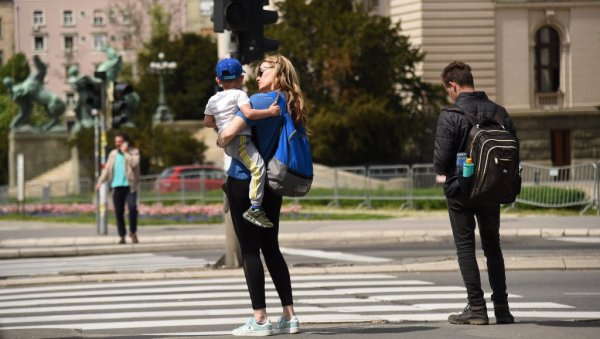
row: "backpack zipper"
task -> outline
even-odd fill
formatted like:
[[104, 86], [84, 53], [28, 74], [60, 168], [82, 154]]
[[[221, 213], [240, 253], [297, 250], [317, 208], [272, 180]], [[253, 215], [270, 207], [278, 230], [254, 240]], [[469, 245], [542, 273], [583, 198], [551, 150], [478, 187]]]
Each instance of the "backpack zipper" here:
[[[481, 160], [483, 156], [483, 152], [485, 147], [485, 145], [488, 141], [505, 142], [511, 142], [516, 143], [516, 141], [514, 140], [510, 140], [492, 139], [488, 139], [481, 145], [480, 154], [478, 158], [479, 162], [477, 169], [479, 172], [481, 164]], [[492, 148], [492, 149], [496, 147], [501, 147], [503, 146], [497, 146], [493, 147]]]
[[484, 178], [487, 171], [487, 161], [489, 157], [489, 155], [493, 149], [498, 148], [504, 148], [506, 149], [511, 148], [516, 150], [518, 148], [515, 146], [495, 146], [491, 148], [490, 148], [487, 153], [486, 158], [484, 170], [482, 176], [484, 176]]

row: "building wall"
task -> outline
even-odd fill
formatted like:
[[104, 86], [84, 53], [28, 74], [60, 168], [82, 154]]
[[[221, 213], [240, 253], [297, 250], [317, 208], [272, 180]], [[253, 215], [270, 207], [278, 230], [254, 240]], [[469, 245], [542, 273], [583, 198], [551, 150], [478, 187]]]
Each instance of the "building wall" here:
[[215, 35], [213, 28], [213, 22], [211, 21], [211, 17], [213, 5], [213, 0], [186, 0], [186, 31], [204, 35]]
[[[427, 55], [420, 69], [424, 80], [439, 84], [440, 72], [452, 60], [463, 60], [472, 66], [476, 88], [487, 92], [490, 97], [507, 108], [515, 120], [522, 144], [522, 159], [548, 163], [552, 158], [551, 135], [556, 130], [568, 130], [571, 161], [580, 161], [600, 158], [600, 111], [594, 107], [600, 105], [600, 25], [600, 1], [470, 0], [455, 1], [433, 0], [389, 0], [389, 14], [394, 22], [402, 22], [402, 33], [410, 36], [412, 43], [420, 47]], [[543, 105], [535, 92], [535, 33], [542, 26], [547, 24], [555, 28], [559, 33], [561, 41], [560, 82], [557, 104]]]
[[[146, 0], [15, 0], [16, 50], [24, 53], [31, 63], [33, 55], [39, 55], [42, 60], [50, 66], [46, 80], [46, 88], [64, 99], [72, 91], [67, 81], [67, 68], [72, 64], [78, 64], [81, 75], [92, 75], [97, 66], [106, 60], [106, 55], [94, 46], [94, 35], [105, 35], [107, 43], [119, 51], [125, 62], [135, 64], [137, 50], [149, 36], [151, 27], [147, 9], [151, 1]], [[171, 29], [173, 33], [182, 32], [185, 25], [185, 9], [183, 0], [164, 0], [165, 10], [173, 15]], [[73, 11], [74, 25], [64, 25], [63, 15], [66, 10]], [[44, 12], [44, 24], [34, 25], [34, 10]], [[45, 41], [45, 49], [36, 51], [34, 43], [35, 37], [43, 37]], [[73, 50], [65, 50], [65, 36], [75, 36]], [[94, 24], [95, 13], [103, 14], [105, 23], [101, 25]], [[130, 24], [126, 23], [125, 14], [128, 11], [132, 13]]]
[[15, 46], [14, 45], [14, 4], [12, 0], [2, 0], [0, 3], [0, 65], [3, 64], [14, 55]]
[[496, 55], [494, 51], [496, 38], [495, 27], [494, 4], [492, 0], [473, 0], [453, 1], [431, 0], [390, 0], [389, 14], [393, 22], [401, 22], [402, 33], [411, 37], [411, 42], [415, 45], [421, 47], [426, 54], [421, 70], [424, 81], [439, 83], [441, 70], [450, 62], [454, 60], [462, 60], [470, 64], [473, 68], [477, 88], [486, 91], [491, 98], [495, 98], [496, 92]]

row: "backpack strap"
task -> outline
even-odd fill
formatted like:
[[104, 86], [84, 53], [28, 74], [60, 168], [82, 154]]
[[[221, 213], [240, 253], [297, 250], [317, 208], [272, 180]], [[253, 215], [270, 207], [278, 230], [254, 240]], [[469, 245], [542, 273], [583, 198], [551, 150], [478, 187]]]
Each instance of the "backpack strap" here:
[[485, 122], [493, 122], [497, 124], [506, 130], [504, 119], [506, 115], [499, 114], [500, 112], [499, 107], [501, 106], [496, 105], [492, 118], [488, 117], [480, 120], [477, 114], [473, 112], [464, 111], [456, 105], [453, 105], [448, 107], [444, 108], [444, 110], [457, 113], [464, 115], [472, 126], [476, 126], [481, 124], [485, 124]]
[[470, 124], [474, 126], [478, 125], [478, 120], [475, 114], [475, 113], [463, 111], [461, 108], [456, 105], [452, 105], [443, 109], [443, 110], [451, 112], [454, 112], [465, 116]]

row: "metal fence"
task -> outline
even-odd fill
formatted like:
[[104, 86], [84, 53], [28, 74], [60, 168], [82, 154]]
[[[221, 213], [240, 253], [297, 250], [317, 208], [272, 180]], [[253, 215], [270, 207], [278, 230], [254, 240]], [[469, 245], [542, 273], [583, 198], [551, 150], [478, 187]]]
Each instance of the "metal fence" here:
[[[371, 207], [392, 202], [402, 208], [410, 208], [420, 201], [439, 201], [445, 199], [443, 191], [443, 179], [436, 175], [432, 164], [417, 164], [412, 166], [402, 165], [336, 167], [315, 166], [315, 176], [312, 189], [306, 197], [289, 199], [299, 203], [303, 201], [338, 206], [342, 204], [350, 204], [359, 207]], [[600, 163], [587, 162], [561, 167], [553, 167], [522, 163], [522, 175], [523, 181], [521, 194], [517, 198], [517, 203], [544, 208], [559, 208], [581, 206], [582, 212], [590, 208], [599, 209], [600, 193]], [[221, 186], [225, 178], [220, 174], [199, 172], [187, 174], [175, 180], [167, 180], [159, 175], [143, 176], [140, 181], [139, 201], [147, 203], [165, 202], [188, 203], [217, 203], [223, 200]], [[52, 182], [26, 186], [25, 195], [27, 203], [91, 203], [94, 198], [94, 184], [89, 180], [80, 180], [76, 182]], [[16, 188], [0, 187], [0, 204], [15, 203]]]

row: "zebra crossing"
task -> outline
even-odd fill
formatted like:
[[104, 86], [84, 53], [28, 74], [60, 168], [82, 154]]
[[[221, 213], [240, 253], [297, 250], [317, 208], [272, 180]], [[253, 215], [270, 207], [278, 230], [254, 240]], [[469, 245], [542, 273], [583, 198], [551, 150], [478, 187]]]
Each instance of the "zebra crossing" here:
[[[213, 278], [102, 283], [70, 284], [0, 289], [0, 330], [35, 329], [76, 329], [86, 331], [121, 333], [134, 333], [138, 335], [206, 335], [229, 334], [231, 329], [243, 323], [252, 314], [246, 285], [243, 278]], [[459, 311], [465, 304], [466, 294], [463, 286], [443, 285], [421, 280], [405, 280], [389, 274], [330, 274], [319, 275], [293, 276], [294, 305], [302, 323], [360, 322], [381, 321], [445, 321], [449, 313]], [[512, 313], [519, 319], [527, 318], [600, 319], [600, 312], [585, 312], [568, 305], [534, 300], [529, 301], [520, 295], [510, 294]], [[267, 303], [272, 321], [281, 313], [278, 297], [273, 285], [269, 283], [266, 291]]]
[[[114, 254], [66, 257], [34, 258], [25, 258], [0, 260], [0, 277], [31, 276], [37, 275], [85, 273], [128, 272], [143, 272], [158, 271], [164, 269], [175, 269], [196, 268], [210, 265], [216, 261], [219, 257], [207, 258], [190, 258], [183, 255], [152, 253], [126, 253], [124, 254]], [[289, 248], [281, 248], [282, 253], [292, 256], [316, 258], [338, 262], [343, 261], [358, 263], [383, 263], [393, 261], [388, 258], [381, 258], [338, 252]]]
[[155, 271], [163, 269], [182, 268], [197, 268], [210, 264], [209, 261], [203, 258], [189, 258], [184, 256], [172, 255], [167, 255], [156, 253], [131, 253], [127, 254], [114, 254], [71, 257], [6, 259], [0, 261], [0, 277], [28, 276], [52, 274], [68, 274], [82, 272], [90, 273], [121, 272], [136, 271], [134, 272]]

